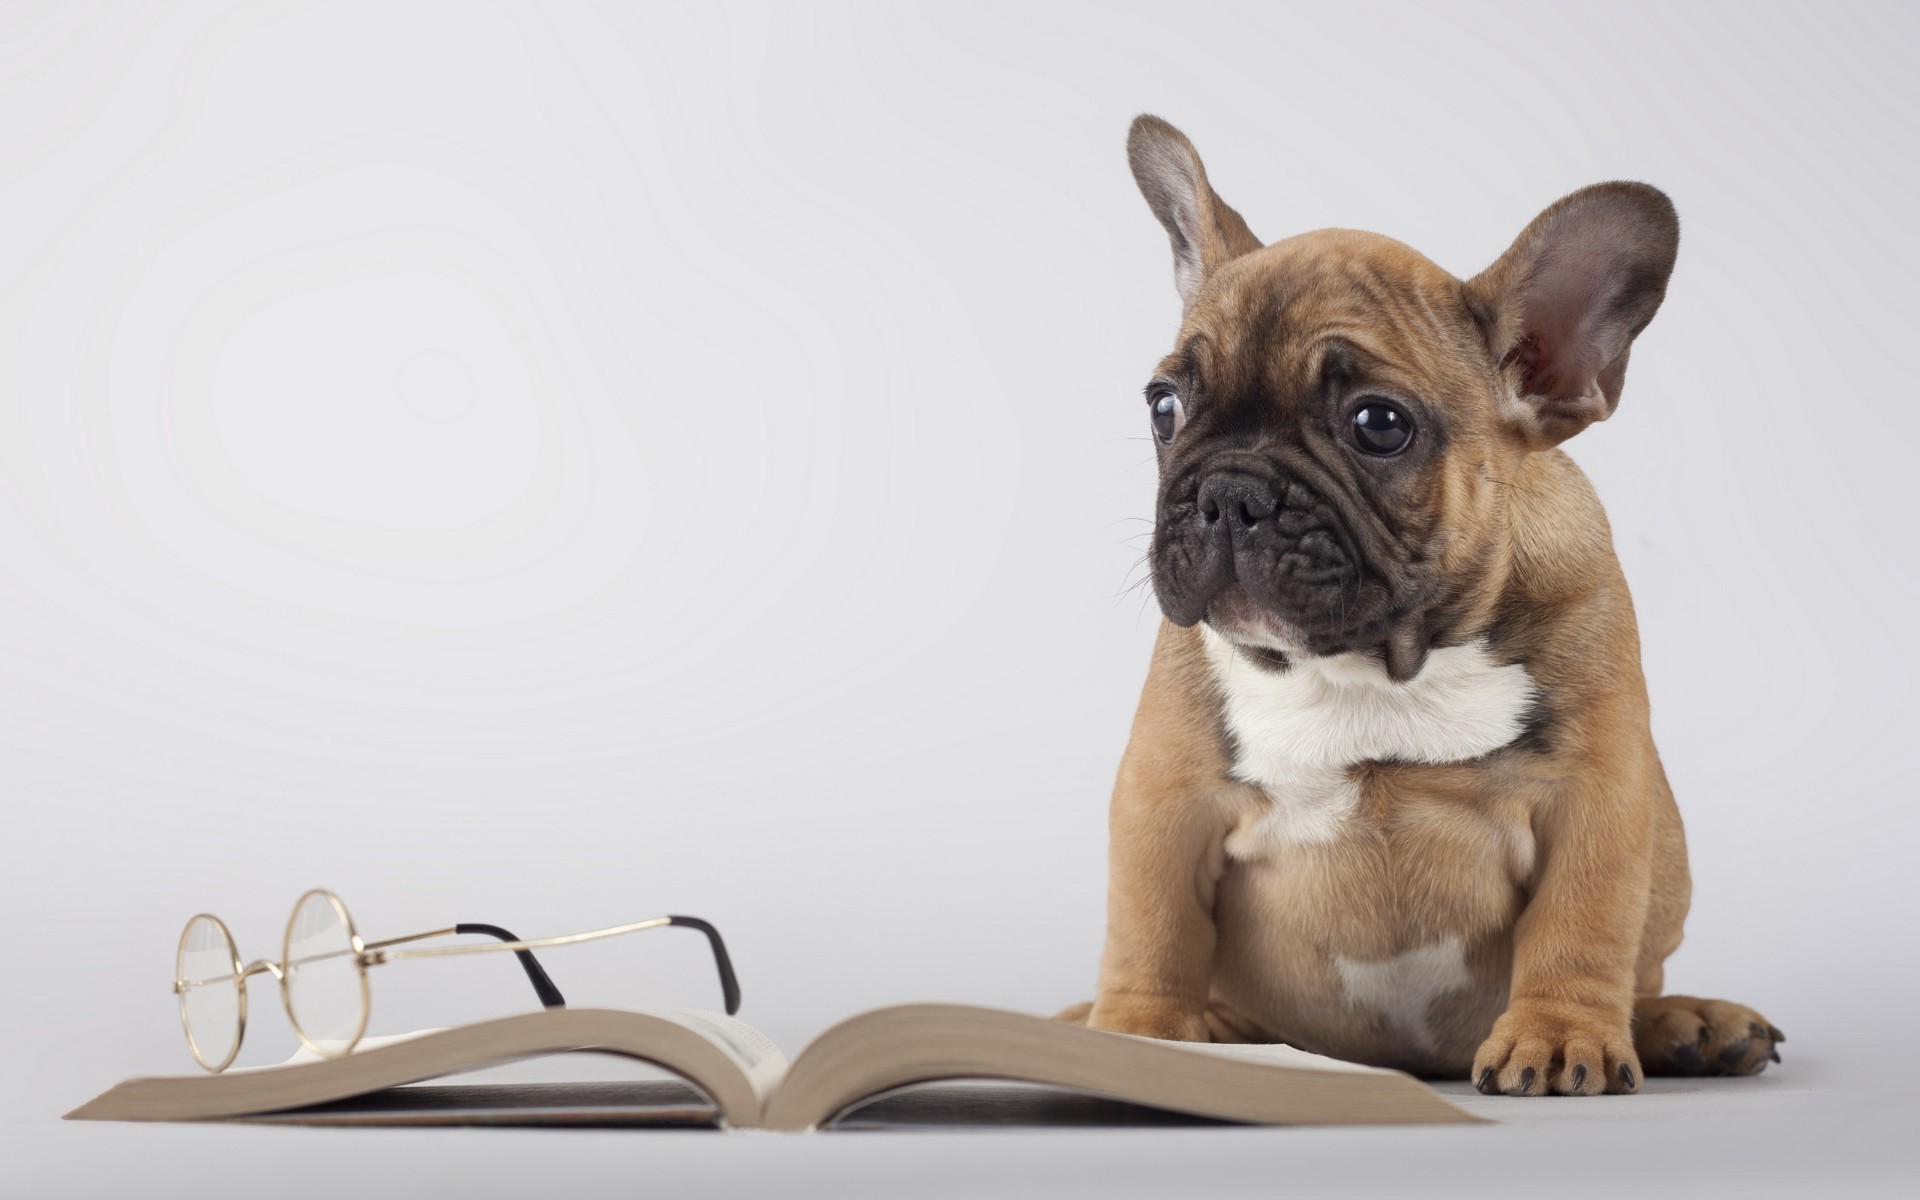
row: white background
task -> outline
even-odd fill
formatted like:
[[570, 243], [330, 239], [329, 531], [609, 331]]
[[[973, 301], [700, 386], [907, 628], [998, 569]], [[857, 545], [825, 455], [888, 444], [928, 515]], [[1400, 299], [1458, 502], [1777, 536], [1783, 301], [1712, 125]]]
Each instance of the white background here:
[[[39, 1194], [191, 1191], [194, 1164], [322, 1160], [280, 1194], [363, 1186], [359, 1161], [477, 1193], [562, 1169], [576, 1189], [630, 1193], [642, 1183], [956, 1189], [1068, 1183], [1277, 1187], [1296, 1172], [1394, 1156], [1314, 1131], [1020, 1140], [989, 1154], [956, 1140], [350, 1136], [60, 1125], [55, 1116], [123, 1075], [188, 1069], [166, 985], [178, 926], [200, 908], [227, 915], [248, 957], [270, 955], [292, 898], [317, 883], [342, 892], [369, 937], [475, 919], [542, 935], [676, 911], [708, 916], [732, 941], [752, 1019], [791, 1049], [841, 1015], [891, 1001], [952, 998], [1043, 1011], [1089, 996], [1102, 932], [1105, 801], [1157, 619], [1139, 570], [1154, 482], [1140, 387], [1177, 321], [1167, 247], [1125, 168], [1126, 123], [1150, 109], [1189, 132], [1221, 192], [1265, 239], [1335, 223], [1397, 235], [1463, 276], [1489, 263], [1541, 206], [1600, 178], [1647, 179], [1674, 196], [1685, 234], [1667, 305], [1638, 345], [1619, 414], [1570, 444], [1605, 498], [1639, 612], [1657, 736], [1689, 827], [1697, 900], [1669, 986], [1754, 1003], [1790, 1033], [1785, 1067], [1636, 1121], [1635, 1100], [1603, 1101], [1545, 1142], [1424, 1142], [1453, 1183], [1519, 1154], [1528, 1175], [1609, 1190], [1639, 1170], [1697, 1173], [1914, 1169], [1894, 1088], [1914, 1072], [1913, 602], [1915, 11], [1907, 5], [632, 5], [8, 5], [0, 13], [0, 889], [11, 927], [0, 1130]], [[670, 932], [557, 953], [548, 966], [576, 1003], [714, 1003], [698, 938]], [[504, 959], [381, 967], [375, 1033], [520, 1010], [531, 1002]], [[278, 1060], [292, 1039], [264, 986], [244, 1061]]]

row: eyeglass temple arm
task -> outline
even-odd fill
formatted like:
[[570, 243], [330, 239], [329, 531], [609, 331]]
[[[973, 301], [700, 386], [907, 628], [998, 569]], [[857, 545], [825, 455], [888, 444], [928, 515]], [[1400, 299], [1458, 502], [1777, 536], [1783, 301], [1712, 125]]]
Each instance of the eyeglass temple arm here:
[[719, 932], [711, 923], [696, 917], [670, 914], [667, 919], [670, 925], [695, 929], [706, 935], [716, 962], [722, 988], [725, 1011], [730, 1016], [739, 1010], [741, 999], [740, 988], [727, 949]]
[[[566, 1007], [564, 997], [530, 950], [521, 949], [513, 951], [544, 1008], [550, 1009]], [[459, 923], [453, 928], [459, 935], [482, 935], [492, 937], [502, 942], [513, 943], [521, 940], [509, 930], [499, 926], [482, 923]]]
[[[469, 924], [366, 944], [369, 964], [407, 958], [441, 957], [510, 948], [519, 957], [547, 1007], [560, 1007], [565, 1003], [530, 953], [533, 948], [573, 944], [668, 925], [696, 929], [707, 937], [720, 978], [726, 1012], [731, 1016], [740, 1006], [740, 988], [724, 941], [715, 926], [700, 918], [682, 915], [669, 915], [640, 922], [582, 933], [537, 939], [518, 939], [499, 926]], [[500, 939], [501, 946], [468, 945], [412, 950], [388, 950], [391, 946], [452, 933], [480, 933]]]
[[[453, 926], [364, 943], [365, 961], [370, 964], [391, 959], [464, 953], [477, 950], [513, 949], [544, 1007], [557, 1008], [565, 1006], [564, 998], [530, 951], [530, 945], [503, 927], [481, 923], [462, 923]], [[465, 946], [435, 949], [394, 951], [389, 948], [430, 939], [456, 935], [481, 935], [496, 938], [503, 946]]]

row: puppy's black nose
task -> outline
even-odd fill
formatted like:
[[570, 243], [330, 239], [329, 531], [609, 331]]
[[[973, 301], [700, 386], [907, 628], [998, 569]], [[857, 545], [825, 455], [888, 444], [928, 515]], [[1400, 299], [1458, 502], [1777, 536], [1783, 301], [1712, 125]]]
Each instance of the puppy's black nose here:
[[1198, 494], [1198, 507], [1203, 522], [1210, 528], [1225, 519], [1229, 527], [1250, 530], [1273, 515], [1278, 505], [1269, 481], [1256, 476], [1236, 471], [1221, 471], [1213, 474], [1203, 481]]

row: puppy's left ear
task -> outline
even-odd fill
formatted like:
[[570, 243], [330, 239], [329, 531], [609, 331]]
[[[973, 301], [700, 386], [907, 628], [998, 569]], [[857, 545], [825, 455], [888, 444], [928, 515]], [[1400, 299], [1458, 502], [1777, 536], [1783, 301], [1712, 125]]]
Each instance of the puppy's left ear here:
[[1614, 182], [1590, 186], [1567, 196], [1541, 213], [1497, 262], [1466, 284], [1466, 294], [1511, 391], [1501, 411], [1507, 423], [1532, 450], [1550, 447], [1612, 414], [1618, 403], [1632, 341], [1651, 320], [1662, 301], [1677, 252], [1679, 225], [1673, 205], [1661, 191], [1642, 183]]
[[1200, 158], [1188, 139], [1174, 126], [1150, 114], [1141, 114], [1131, 125], [1128, 141], [1129, 162], [1137, 184], [1170, 239], [1174, 260], [1176, 287], [1185, 309], [1191, 309], [1207, 277], [1230, 259], [1262, 248], [1240, 215], [1213, 192]]

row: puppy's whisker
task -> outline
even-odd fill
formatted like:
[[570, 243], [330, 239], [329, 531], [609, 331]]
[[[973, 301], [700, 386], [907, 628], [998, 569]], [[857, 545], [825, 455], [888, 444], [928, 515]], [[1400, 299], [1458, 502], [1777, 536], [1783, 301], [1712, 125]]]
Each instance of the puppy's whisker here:
[[1152, 592], [1143, 591], [1140, 609], [1136, 617], [1136, 630], [1138, 630], [1140, 622], [1144, 617], [1146, 609], [1152, 597]]
[[[1150, 570], [1141, 574], [1139, 578], [1123, 584], [1122, 590], [1114, 594], [1114, 599], [1120, 599], [1133, 592], [1142, 588], [1151, 581], [1152, 576]], [[1143, 567], [1147, 566], [1147, 556], [1143, 555], [1128, 569], [1127, 576], [1130, 578]]]

